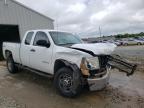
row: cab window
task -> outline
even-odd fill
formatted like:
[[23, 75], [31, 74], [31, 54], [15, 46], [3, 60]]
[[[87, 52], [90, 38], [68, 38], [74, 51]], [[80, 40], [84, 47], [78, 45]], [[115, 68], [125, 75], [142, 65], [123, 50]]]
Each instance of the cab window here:
[[29, 32], [26, 37], [25, 42], [26, 45], [30, 45], [31, 39], [32, 41], [32, 37], [34, 33], [35, 32]]
[[36, 46], [40, 46], [38, 45], [37, 44], [37, 43], [39, 40], [43, 40], [47, 41], [48, 44], [49, 42], [49, 40], [47, 34], [44, 32], [37, 32], [35, 36], [35, 37], [33, 45]]

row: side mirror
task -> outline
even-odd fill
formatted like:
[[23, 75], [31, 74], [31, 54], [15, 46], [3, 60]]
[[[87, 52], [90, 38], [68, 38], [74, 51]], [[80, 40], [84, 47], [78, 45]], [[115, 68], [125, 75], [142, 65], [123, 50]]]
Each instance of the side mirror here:
[[36, 44], [39, 46], [45, 47], [49, 48], [50, 47], [50, 43], [49, 43], [45, 40], [38, 40]]

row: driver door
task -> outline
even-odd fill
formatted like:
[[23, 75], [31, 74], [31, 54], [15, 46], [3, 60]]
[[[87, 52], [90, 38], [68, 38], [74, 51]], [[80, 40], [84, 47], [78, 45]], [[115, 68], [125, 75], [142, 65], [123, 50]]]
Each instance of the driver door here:
[[50, 47], [41, 46], [36, 43], [40, 40], [46, 40], [48, 44], [49, 43], [50, 43], [48, 36], [45, 32], [38, 31], [40, 32], [37, 32], [34, 38], [34, 40], [32, 46], [30, 50], [30, 67], [37, 70], [44, 72], [50, 73], [50, 67], [51, 63], [52, 59], [51, 61], [52, 55], [52, 49], [51, 45]]

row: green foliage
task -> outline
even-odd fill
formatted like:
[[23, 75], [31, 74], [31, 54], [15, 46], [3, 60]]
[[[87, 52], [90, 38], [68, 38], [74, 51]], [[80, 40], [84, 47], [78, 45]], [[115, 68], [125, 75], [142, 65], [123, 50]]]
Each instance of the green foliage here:
[[119, 39], [120, 38], [136, 38], [144, 36], [144, 32], [139, 32], [141, 33], [131, 34], [126, 33], [124, 34], [118, 34], [114, 36]]

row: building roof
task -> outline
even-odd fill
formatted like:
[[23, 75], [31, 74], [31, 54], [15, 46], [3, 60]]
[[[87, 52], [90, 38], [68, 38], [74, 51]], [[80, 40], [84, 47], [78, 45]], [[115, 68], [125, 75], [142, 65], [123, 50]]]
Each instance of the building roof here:
[[38, 12], [31, 8], [15, 0], [10, 0], [13, 2], [14, 2], [19, 5], [31, 11], [35, 12], [35, 13], [40, 15], [41, 16], [42, 16], [52, 21], [53, 21], [55, 20], [51, 18], [39, 12]]
[[59, 30], [47, 29], [35, 29], [31, 30], [28, 31], [39, 31], [52, 32], [62, 32], [71, 33], [71, 32]]

